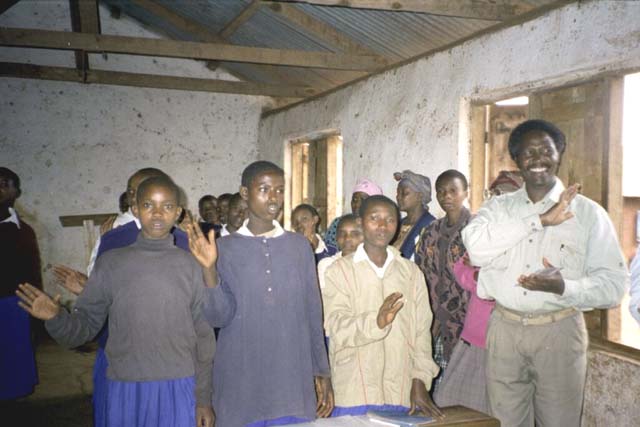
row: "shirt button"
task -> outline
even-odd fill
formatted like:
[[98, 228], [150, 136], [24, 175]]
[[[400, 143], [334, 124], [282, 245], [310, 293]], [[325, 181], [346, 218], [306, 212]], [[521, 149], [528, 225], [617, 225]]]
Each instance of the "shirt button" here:
[[523, 291], [523, 295], [525, 295], [526, 297], [527, 293], [526, 291], [525, 291]]
[[[263, 239], [263, 243], [267, 243], [267, 240], [265, 239]], [[532, 223], [532, 225], [533, 225], [533, 224]]]
[[531, 243], [534, 241], [531, 239], [529, 239], [529, 242]]
[[528, 264], [527, 263], [526, 268], [530, 268], [530, 265]]
[[266, 270], [266, 274], [270, 274], [270, 270]]
[[272, 290], [272, 288], [270, 287], [266, 289], [268, 290], [266, 291], [271, 292]]
[[269, 253], [265, 253], [265, 256], [268, 257], [270, 256]]

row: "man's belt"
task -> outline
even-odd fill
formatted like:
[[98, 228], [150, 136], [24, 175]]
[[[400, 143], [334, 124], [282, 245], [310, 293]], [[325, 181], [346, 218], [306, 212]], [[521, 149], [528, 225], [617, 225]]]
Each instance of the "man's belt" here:
[[526, 326], [529, 325], [543, 325], [553, 323], [579, 313], [575, 308], [568, 308], [553, 312], [534, 314], [536, 313], [529, 313], [521, 312], [509, 309], [500, 305], [496, 304], [495, 309], [506, 319], [521, 323]]

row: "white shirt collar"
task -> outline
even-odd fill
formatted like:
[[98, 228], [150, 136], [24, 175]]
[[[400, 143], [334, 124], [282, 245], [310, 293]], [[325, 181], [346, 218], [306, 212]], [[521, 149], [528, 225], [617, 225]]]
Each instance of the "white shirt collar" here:
[[231, 234], [228, 229], [227, 226], [227, 224], [223, 224], [221, 229], [220, 232], [220, 237], [223, 237]]
[[[247, 226], [249, 221], [249, 219], [245, 219], [242, 226], [236, 232], [244, 236], [252, 237], [256, 237], [248, 228]], [[280, 224], [280, 223], [275, 220], [272, 221], [275, 229], [275, 232], [273, 236], [270, 237], [278, 237], [284, 234], [284, 230]]]
[[327, 249], [326, 245], [322, 238], [319, 234], [315, 234], [318, 239], [318, 243], [317, 247], [315, 251], [316, 254], [320, 254], [326, 251]]
[[20, 229], [20, 222], [18, 216], [16, 212], [13, 208], [9, 207], [8, 209], [10, 214], [7, 218], [1, 221], [0, 222], [1, 223], [11, 222], [15, 224], [16, 224], [17, 228]]
[[[557, 177], [555, 177], [555, 183], [551, 190], [546, 194], [542, 200], [548, 199], [555, 203], [559, 202], [560, 196], [565, 189], [565, 187], [561, 180]], [[526, 184], [523, 185], [517, 192], [525, 201], [529, 201], [529, 197], [526, 188]]]
[[139, 219], [132, 213], [131, 209], [130, 209], [126, 211], [126, 212], [118, 214], [118, 215], [115, 221], [114, 221], [112, 229], [114, 229], [118, 227], [126, 224], [134, 220], [136, 224], [138, 229], [141, 229], [141, 225]]
[[364, 249], [364, 244], [360, 243], [357, 248], [353, 258], [354, 262], [358, 262], [367, 261], [371, 265], [375, 272], [378, 277], [382, 279], [388, 267], [395, 257], [393, 253], [390, 249], [388, 245], [386, 249], [387, 257], [383, 266], [379, 267], [370, 259], [368, 255]]

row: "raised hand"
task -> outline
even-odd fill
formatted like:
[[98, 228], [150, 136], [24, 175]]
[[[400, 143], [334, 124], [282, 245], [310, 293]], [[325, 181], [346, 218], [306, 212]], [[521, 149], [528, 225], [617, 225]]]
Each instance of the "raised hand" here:
[[317, 397], [317, 405], [316, 416], [322, 418], [330, 417], [334, 407], [334, 395], [330, 377], [314, 377]]
[[581, 185], [577, 183], [565, 189], [561, 194], [557, 203], [539, 217], [543, 226], [551, 226], [558, 225], [568, 220], [574, 216], [574, 214], [567, 210], [571, 202], [579, 192]]
[[190, 216], [184, 221], [189, 243], [189, 247], [192, 254], [203, 268], [208, 269], [215, 265], [218, 256], [216, 243], [215, 242], [215, 233], [213, 229], [209, 231], [208, 238], [203, 234], [199, 225], [194, 221], [192, 216]]
[[444, 415], [431, 398], [423, 381], [414, 378], [412, 384], [410, 395], [410, 410], [409, 415], [413, 415], [419, 413], [421, 413], [427, 416], [431, 416], [440, 419], [444, 418]]
[[59, 294], [53, 299], [45, 293], [28, 283], [19, 284], [19, 288], [16, 293], [20, 300], [17, 304], [34, 317], [43, 320], [49, 320], [53, 318], [59, 313], [60, 309], [59, 301], [61, 296]]
[[53, 265], [53, 273], [58, 280], [58, 284], [72, 293], [78, 296], [83, 290], [88, 278], [85, 274], [66, 266], [62, 265]]
[[403, 302], [399, 301], [403, 296], [403, 294], [399, 292], [394, 292], [385, 298], [379, 310], [377, 317], [377, 324], [380, 329], [384, 329], [385, 327], [393, 322], [397, 314], [402, 308], [404, 304]]
[[532, 274], [519, 276], [518, 283], [523, 288], [534, 291], [548, 292], [560, 295], [564, 294], [565, 284], [561, 272], [561, 268], [557, 268], [550, 263], [547, 258], [543, 258], [543, 264], [545, 268], [539, 270]]

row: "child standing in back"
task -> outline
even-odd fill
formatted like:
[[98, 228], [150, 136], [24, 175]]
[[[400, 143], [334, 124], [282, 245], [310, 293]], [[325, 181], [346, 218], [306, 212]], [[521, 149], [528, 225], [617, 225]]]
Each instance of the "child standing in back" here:
[[[107, 252], [97, 260], [94, 270], [70, 314], [47, 295], [28, 284], [23, 284], [17, 293], [21, 300], [20, 305], [32, 315], [46, 321], [47, 331], [60, 343], [68, 347], [75, 347], [92, 339], [98, 333], [108, 315], [110, 335], [106, 348], [109, 365], [107, 373], [108, 381], [107, 426], [142, 426], [193, 427], [196, 423], [196, 406], [208, 406], [211, 390], [199, 387], [198, 377], [209, 372], [213, 357], [214, 344], [211, 330], [201, 313], [205, 292], [202, 271], [210, 266], [198, 264], [190, 254], [176, 247], [170, 232], [180, 214], [178, 188], [168, 177], [148, 178], [140, 184], [133, 209], [142, 226], [135, 244]], [[199, 410], [197, 426], [213, 426], [213, 415], [210, 409], [204, 413]]]

